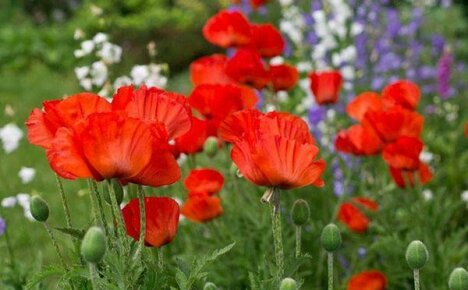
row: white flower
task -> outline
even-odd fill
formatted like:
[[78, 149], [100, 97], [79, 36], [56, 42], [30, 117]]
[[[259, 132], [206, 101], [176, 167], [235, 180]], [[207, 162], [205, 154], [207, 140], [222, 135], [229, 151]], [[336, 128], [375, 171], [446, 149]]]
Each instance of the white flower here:
[[309, 62], [303, 61], [298, 63], [297, 64], [297, 68], [299, 72], [310, 72], [308, 71], [312, 70], [312, 64]]
[[99, 43], [103, 43], [107, 41], [108, 39], [108, 38], [107, 34], [100, 32], [96, 34], [93, 38], [93, 42], [97, 44]]
[[12, 152], [17, 149], [18, 145], [19, 147], [19, 142], [22, 138], [23, 137], [23, 133], [21, 129], [16, 125], [12, 123], [10, 123], [1, 128], [0, 129], [0, 140], [2, 141], [4, 150], [7, 154]]
[[461, 197], [462, 201], [467, 202], [468, 204], [468, 190], [466, 190], [461, 193]]
[[433, 192], [431, 190], [427, 189], [425, 190], [423, 190], [422, 193], [424, 200], [429, 201], [433, 199]]
[[281, 56], [277, 56], [270, 59], [270, 65], [280, 65], [284, 63], [284, 58]]
[[332, 120], [335, 119], [336, 115], [336, 111], [333, 109], [329, 109], [328, 111], [327, 109], [326, 116], [328, 120]]
[[107, 79], [108, 75], [108, 71], [107, 67], [104, 62], [100, 61], [97, 61], [92, 64], [91, 69], [90, 75], [92, 76], [92, 83], [98, 86], [102, 86]]
[[342, 62], [342, 58], [340, 53], [333, 53], [332, 58], [332, 62], [334, 66], [340, 66]]
[[1, 203], [2, 207], [6, 208], [10, 208], [14, 207], [17, 203], [17, 200], [15, 196], [11, 196], [3, 199]]
[[86, 55], [86, 54], [83, 50], [79, 49], [80, 50], [76, 50], [74, 51], [74, 55], [76, 58], [80, 58]]
[[81, 66], [83, 67], [78, 67], [74, 69], [76, 77], [80, 80], [87, 76], [90, 70], [89, 67], [85, 66]]
[[119, 87], [120, 87], [133, 84], [132, 83], [132, 79], [127, 76], [121, 76], [116, 79], [115, 80], [113, 86], [116, 91]]
[[265, 107], [266, 112], [271, 112], [276, 110], [276, 107], [272, 104], [267, 104]]
[[78, 29], [75, 29], [74, 34], [74, 39], [76, 40], [80, 39], [84, 37], [84, 33], [83, 30], [79, 29], [81, 28], [76, 28]]
[[27, 167], [22, 166], [18, 174], [23, 184], [25, 184], [29, 183], [34, 179], [36, 172], [37, 171], [33, 168]]
[[91, 53], [94, 49], [95, 45], [93, 41], [89, 40], [86, 40], [81, 43], [81, 50], [83, 51], [84, 55], [87, 55]]
[[88, 78], [84, 78], [86, 79], [81, 79], [80, 82], [80, 86], [84, 88], [84, 89], [89, 91], [90, 90], [92, 89], [92, 80]]
[[110, 64], [120, 62], [122, 53], [122, 49], [120, 46], [116, 45], [106, 42], [107, 43], [103, 43], [102, 48], [97, 53], [98, 56], [102, 58], [103, 61]]
[[133, 67], [130, 74], [133, 80], [133, 83], [137, 85], [138, 85], [142, 84], [145, 79], [149, 76], [149, 70], [148, 66], [144, 65], [137, 65]]
[[187, 159], [187, 155], [183, 153], [181, 153], [178, 158], [177, 161], [178, 165], [181, 166], [185, 163]]
[[364, 26], [359, 23], [356, 23], [356, 22], [352, 24], [351, 29], [351, 34], [354, 36], [361, 34], [364, 30]]
[[293, 2], [293, 0], [279, 0], [280, 5], [283, 6], [288, 6], [292, 4]]
[[349, 80], [350, 80], [354, 79], [355, 75], [355, 71], [353, 67], [351, 66], [345, 66], [340, 69], [342, 70], [340, 70], [342, 74], [344, 79]]
[[419, 157], [419, 158], [422, 162], [429, 163], [433, 160], [433, 153], [426, 151], [422, 151]]
[[351, 45], [341, 51], [341, 58], [343, 61], [344, 62], [350, 62], [356, 59], [357, 53], [355, 46]]
[[288, 92], [286, 91], [278, 91], [277, 94], [277, 98], [280, 103], [283, 103], [287, 101], [288, 99]]

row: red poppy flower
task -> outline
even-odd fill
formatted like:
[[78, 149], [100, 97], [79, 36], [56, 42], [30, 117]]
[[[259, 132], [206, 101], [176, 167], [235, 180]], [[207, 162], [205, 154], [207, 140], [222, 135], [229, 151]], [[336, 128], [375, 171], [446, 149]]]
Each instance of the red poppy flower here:
[[346, 107], [346, 111], [350, 117], [360, 121], [364, 118], [365, 114], [369, 111], [378, 111], [382, 110], [382, 101], [380, 97], [377, 93], [371, 92], [364, 92], [351, 101]]
[[256, 93], [250, 88], [232, 84], [228, 85], [212, 84], [204, 84], [196, 87], [188, 99], [191, 106], [203, 115], [206, 119], [214, 121], [214, 126], [218, 127], [219, 123], [223, 121], [229, 114], [240, 110], [254, 107], [258, 100]]
[[420, 96], [420, 90], [418, 86], [412, 82], [405, 80], [400, 80], [389, 85], [384, 88], [382, 92], [382, 98], [385, 104], [390, 105], [398, 105], [409, 110], [415, 110], [419, 102]]
[[203, 151], [203, 146], [205, 142], [208, 137], [208, 124], [206, 120], [201, 120], [195, 117], [192, 117], [192, 126], [188, 132], [181, 136], [175, 139], [175, 150], [179, 155], [179, 153], [192, 154]]
[[156, 123], [163, 123], [169, 139], [171, 140], [184, 134], [191, 128], [191, 110], [187, 100], [184, 96], [153, 87], [148, 88], [144, 85], [136, 90], [132, 86], [120, 87], [113, 98], [112, 106], [113, 110], [124, 110], [131, 117], [139, 119], [149, 124]]
[[251, 35], [250, 42], [245, 47], [256, 51], [260, 56], [268, 58], [274, 57], [282, 54], [284, 50], [285, 46], [285, 42], [281, 34], [278, 29], [271, 24], [251, 24]]
[[369, 222], [368, 218], [354, 205], [348, 202], [345, 202], [340, 206], [337, 218], [341, 222], [347, 225], [350, 230], [359, 233], [364, 233], [367, 231]]
[[383, 151], [383, 158], [387, 164], [391, 167], [398, 169], [407, 170], [415, 170], [419, 168], [419, 156], [423, 148], [423, 144], [421, 140], [417, 137], [412, 137], [402, 136], [397, 139], [395, 143], [388, 144]]
[[223, 210], [220, 198], [214, 196], [210, 196], [206, 194], [197, 194], [195, 195], [191, 195], [186, 201], [182, 207], [181, 212], [186, 218], [192, 221], [201, 223], [210, 221], [219, 216], [223, 214]]
[[251, 33], [250, 25], [248, 21], [244, 16], [244, 15], [237, 11], [230, 11], [224, 10], [219, 12], [208, 20], [205, 24], [202, 31], [206, 40], [213, 44], [224, 48], [241, 46], [246, 44], [250, 41]]
[[383, 144], [379, 137], [373, 128], [367, 124], [358, 124], [352, 126], [346, 130], [341, 130], [337, 135], [335, 142], [335, 148], [339, 151], [356, 155], [372, 155], [376, 154], [380, 152]]
[[229, 84], [235, 82], [226, 74], [225, 70], [228, 60], [227, 56], [220, 54], [212, 54], [214, 55], [206, 56], [202, 57], [192, 62], [190, 66], [190, 78], [192, 82], [195, 86], [203, 84]]
[[316, 160], [319, 150], [310, 134], [307, 124], [299, 117], [286, 113], [271, 112], [267, 114], [263, 114], [256, 110], [245, 110], [230, 115], [221, 125], [220, 132], [223, 139], [234, 144], [231, 154], [231, 157], [245, 178], [257, 185], [287, 189], [297, 188], [310, 185], [319, 186], [325, 185], [321, 177], [325, 167], [324, 160]]
[[379, 207], [377, 203], [373, 200], [369, 198], [361, 197], [356, 197], [351, 200], [354, 203], [364, 207], [369, 210], [373, 211], [377, 211]]
[[390, 167], [389, 168], [391, 175], [396, 184], [401, 188], [405, 188], [408, 186], [413, 187], [417, 181], [421, 184], [425, 184], [432, 180], [433, 174], [431, 170], [427, 164], [420, 162], [417, 170], [412, 171], [408, 171]]
[[286, 64], [282, 64], [280, 65], [271, 65], [269, 69], [269, 76], [271, 80], [273, 87], [275, 91], [288, 90], [292, 89], [296, 84], [299, 78], [299, 74], [297, 70], [294, 66]]
[[310, 83], [311, 81], [310, 88], [316, 101], [320, 105], [333, 104], [337, 102], [343, 81], [342, 74], [338, 71], [323, 71], [321, 72], [313, 72], [309, 75]]
[[226, 72], [228, 76], [229, 76], [237, 82], [252, 86], [255, 88], [260, 89], [264, 88], [269, 82], [268, 73], [265, 68], [264, 64], [259, 54], [252, 50], [246, 49], [238, 49], [234, 55], [228, 62], [226, 68]]
[[191, 193], [205, 193], [209, 195], [213, 195], [217, 193], [222, 189], [224, 182], [224, 178], [222, 174], [215, 170], [211, 169], [195, 169], [191, 170], [189, 174], [184, 181], [184, 184], [187, 190]]
[[387, 282], [384, 274], [376, 270], [370, 270], [368, 271], [362, 272], [355, 275], [349, 280], [347, 286], [347, 290], [382, 290], [386, 289]]
[[159, 123], [149, 125], [137, 119], [129, 118], [122, 112], [109, 112], [107, 113], [95, 113], [89, 116], [82, 125], [74, 130], [62, 127], [57, 130], [56, 135], [52, 142], [51, 147], [47, 151], [47, 157], [51, 166], [57, 174], [67, 179], [86, 178], [93, 178], [99, 181], [106, 179], [117, 178], [123, 183], [131, 182], [151, 186], [159, 186], [173, 183], [180, 178], [180, 170], [172, 154], [167, 149], [167, 135], [163, 125]]
[[250, 3], [251, 1], [251, 6], [255, 8], [257, 8], [263, 6], [269, 2], [269, 0], [251, 0]]
[[410, 111], [398, 106], [392, 106], [392, 107], [379, 111], [371, 111], [367, 112], [363, 120], [363, 124], [371, 125], [382, 141], [386, 143], [391, 143], [396, 141], [400, 136], [419, 137], [421, 133], [424, 120], [422, 116], [415, 112]]
[[[145, 245], [147, 246], [159, 248], [171, 242], [176, 236], [179, 219], [179, 204], [174, 200], [167, 197], [145, 197], [145, 204], [146, 222]], [[127, 233], [127, 234], [137, 241], [139, 240], [140, 228], [140, 214], [139, 199], [133, 199], [122, 209], [122, 213]]]
[[98, 112], [107, 112], [111, 110], [111, 105], [107, 100], [97, 95], [90, 93], [80, 93], [71, 96], [63, 100], [59, 100], [47, 101], [43, 103], [43, 110], [37, 108], [32, 111], [26, 123], [28, 130], [28, 139], [31, 144], [42, 147], [46, 149], [50, 148], [53, 139], [57, 131], [60, 127], [73, 128], [83, 123], [89, 115]]

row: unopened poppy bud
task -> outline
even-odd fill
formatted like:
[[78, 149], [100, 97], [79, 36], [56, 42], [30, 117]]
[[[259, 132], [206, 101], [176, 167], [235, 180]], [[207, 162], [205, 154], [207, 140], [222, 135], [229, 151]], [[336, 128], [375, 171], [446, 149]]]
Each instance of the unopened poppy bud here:
[[297, 288], [297, 284], [295, 280], [291, 278], [286, 278], [282, 280], [280, 286], [280, 290], [296, 290]]
[[294, 202], [292, 209], [292, 217], [293, 221], [296, 226], [301, 226], [305, 225], [308, 221], [310, 217], [310, 208], [308, 204], [305, 200], [301, 199], [299, 199]]
[[34, 218], [36, 220], [40, 222], [46, 222], [49, 216], [49, 208], [47, 202], [39, 196], [37, 195], [36, 195], [31, 198], [30, 203], [30, 208], [31, 214]]
[[411, 269], [415, 270], [417, 269], [421, 269], [427, 262], [429, 258], [429, 254], [427, 249], [425, 245], [421, 241], [417, 240], [416, 241], [412, 241], [409, 245], [406, 251], [406, 260]]
[[342, 243], [341, 234], [339, 229], [336, 225], [331, 223], [324, 227], [322, 231], [321, 238], [321, 243], [323, 248], [328, 252], [333, 252], [337, 250], [341, 245]]
[[217, 154], [218, 150], [218, 140], [216, 137], [212, 136], [211, 136], [206, 139], [206, 140], [203, 147], [204, 152], [206, 153], [208, 157], [212, 158], [213, 157]]
[[[115, 179], [112, 179], [111, 182], [112, 187], [115, 194], [116, 199], [118, 204], [121, 204], [123, 200], [124, 194], [122, 185]], [[104, 194], [104, 198], [107, 203], [110, 204], [112, 203], [110, 197], [110, 193], [109, 191], [105, 191]]]
[[102, 230], [98, 226], [89, 228], [84, 237], [81, 244], [81, 253], [83, 257], [87, 262], [92, 263], [96, 263], [101, 261], [106, 251], [106, 242], [104, 234]]
[[216, 285], [215, 284], [211, 282], [208, 282], [204, 285], [203, 290], [216, 290], [218, 289]]
[[450, 275], [449, 280], [449, 286], [450, 290], [464, 290], [468, 289], [468, 272], [463, 268], [459, 267], [459, 268], [454, 269]]
[[232, 163], [230, 169], [229, 168], [229, 172], [232, 176], [236, 176], [237, 174], [238, 168], [235, 163]]

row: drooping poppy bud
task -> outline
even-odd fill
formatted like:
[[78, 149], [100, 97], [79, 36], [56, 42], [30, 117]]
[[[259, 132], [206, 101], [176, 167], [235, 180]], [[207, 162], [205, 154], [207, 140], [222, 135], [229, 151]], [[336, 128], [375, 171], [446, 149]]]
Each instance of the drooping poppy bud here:
[[291, 278], [288, 277], [283, 279], [280, 284], [280, 290], [297, 290], [297, 284], [295, 280]]
[[427, 262], [429, 258], [429, 254], [427, 249], [425, 245], [421, 241], [417, 240], [416, 241], [412, 241], [409, 245], [406, 251], [406, 260], [411, 269], [415, 270], [417, 269], [421, 269]]
[[39, 196], [35, 195], [31, 198], [30, 203], [30, 208], [31, 214], [34, 218], [36, 220], [40, 222], [46, 222], [49, 216], [49, 208], [47, 202]]
[[468, 289], [468, 272], [463, 268], [459, 267], [459, 268], [454, 269], [450, 275], [448, 284], [450, 289], [451, 290], [464, 290]]
[[340, 247], [342, 243], [341, 234], [339, 228], [334, 224], [329, 224], [323, 228], [321, 235], [321, 243], [323, 248], [328, 252], [332, 252], [336, 251]]
[[299, 199], [294, 202], [292, 209], [292, 217], [293, 221], [296, 226], [301, 226], [305, 225], [308, 221], [310, 217], [310, 208], [307, 202], [308, 201], [306, 201], [302, 199]]
[[106, 243], [105, 236], [101, 228], [96, 227], [89, 228], [84, 237], [81, 244], [81, 254], [85, 260], [90, 263], [96, 263], [100, 262], [105, 254], [106, 250]]

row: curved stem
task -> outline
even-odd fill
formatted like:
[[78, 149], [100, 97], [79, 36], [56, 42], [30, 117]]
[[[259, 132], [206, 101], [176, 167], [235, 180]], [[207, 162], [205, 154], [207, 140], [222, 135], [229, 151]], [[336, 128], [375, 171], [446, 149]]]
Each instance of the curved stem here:
[[275, 257], [277, 269], [276, 278], [279, 284], [284, 274], [284, 256], [282, 238], [281, 224], [280, 205], [280, 191], [276, 187], [271, 189], [271, 195], [268, 199], [271, 205], [271, 209], [272, 227], [274, 241]]
[[300, 256], [301, 252], [301, 236], [302, 230], [301, 226], [296, 226], [295, 236], [296, 240], [296, 254], [295, 252], [296, 258]]
[[107, 237], [109, 235], [109, 231], [105, 215], [104, 211], [104, 207], [102, 201], [102, 197], [98, 189], [98, 187], [96, 181], [92, 180], [90, 180], [91, 189], [94, 194], [95, 194], [100, 215], [101, 222], [104, 228], [104, 230]]
[[333, 254], [334, 253], [330, 252], [328, 253], [327, 254], [328, 274], [328, 290], [333, 290], [334, 277], [333, 270]]
[[67, 227], [71, 228], [72, 227], [70, 211], [69, 209], [67, 200], [65, 194], [62, 182], [60, 178], [57, 174], [55, 174], [57, 186], [58, 186], [62, 204], [64, 210]]
[[116, 198], [114, 190], [112, 185], [109, 180], [108, 185], [109, 195], [111, 200], [111, 204], [114, 215], [116, 218], [116, 224], [117, 222], [116, 229], [117, 235], [119, 238], [120, 243], [123, 250], [127, 249], [126, 248], [125, 239], [125, 227], [120, 207]]
[[97, 271], [96, 264], [92, 263], [88, 263], [92, 287], [93, 290], [98, 290], [99, 288], [97, 281], [98, 279], [98, 275]]
[[413, 269], [414, 281], [414, 286], [415, 290], [420, 290], [420, 284], [419, 269], [415, 269], [414, 271]]
[[138, 247], [135, 253], [135, 259], [137, 259], [141, 253], [144, 247], [146, 232], [146, 218], [145, 197], [145, 193], [144, 195], [143, 189], [141, 185], [138, 185], [137, 191], [138, 201], [139, 199], [140, 220], [140, 230], [138, 243]]
[[63, 267], [66, 269], [68, 268], [63, 257], [61, 253], [56, 239], [51, 230], [49, 225], [45, 222], [43, 224], [49, 236], [56, 251], [60, 261]]

